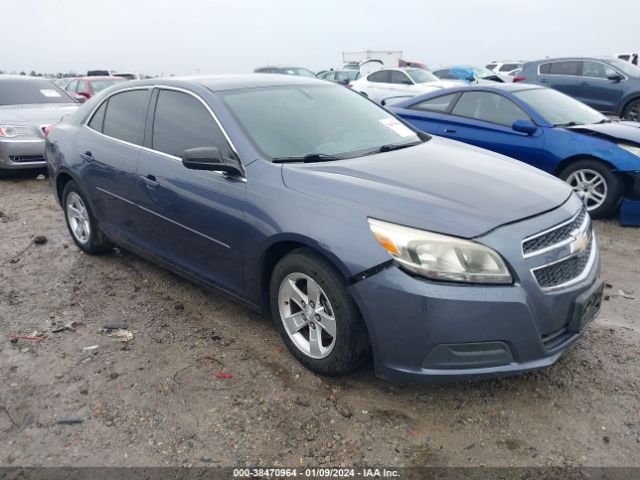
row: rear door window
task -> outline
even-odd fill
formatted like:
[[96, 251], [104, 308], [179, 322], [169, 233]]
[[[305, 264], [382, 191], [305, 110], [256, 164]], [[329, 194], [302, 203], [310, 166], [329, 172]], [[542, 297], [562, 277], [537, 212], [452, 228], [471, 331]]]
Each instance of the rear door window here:
[[395, 84], [412, 85], [413, 83], [409, 77], [404, 73], [400, 71], [391, 71], [391, 83]]
[[149, 96], [149, 91], [145, 89], [143, 90], [133, 90], [115, 94], [109, 98], [105, 113], [103, 129], [104, 134], [114, 138], [138, 145], [142, 145], [144, 134], [145, 121]]
[[185, 93], [160, 89], [158, 96], [155, 110], [152, 137], [152, 149], [177, 157], [181, 157], [184, 150], [202, 147], [218, 147], [224, 156], [232, 157], [233, 153], [222, 131], [212, 116], [202, 103], [194, 97]]
[[579, 75], [581, 63], [580, 61], [562, 61], [560, 62], [554, 62], [550, 64], [549, 72], [548, 73], [552, 75], [558, 75], [575, 76]]

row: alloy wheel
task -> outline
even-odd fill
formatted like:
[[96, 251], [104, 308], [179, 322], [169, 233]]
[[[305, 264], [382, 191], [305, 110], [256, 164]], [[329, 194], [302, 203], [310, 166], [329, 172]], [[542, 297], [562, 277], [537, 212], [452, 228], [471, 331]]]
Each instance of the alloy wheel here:
[[89, 215], [88, 211], [81, 197], [77, 193], [72, 191], [67, 195], [66, 202], [66, 210], [68, 222], [72, 233], [76, 240], [82, 244], [86, 244], [90, 240], [91, 229]]
[[326, 294], [317, 282], [307, 275], [300, 273], [291, 273], [282, 280], [278, 293], [279, 313], [284, 327], [293, 344], [304, 354], [315, 359], [323, 359], [330, 355], [334, 348], [336, 341], [336, 322], [333, 308]]
[[625, 110], [624, 115], [624, 120], [632, 121], [636, 122], [640, 121], [640, 102], [634, 102]]
[[591, 169], [580, 169], [571, 173], [566, 180], [571, 186], [576, 193], [583, 201], [588, 211], [593, 211], [600, 207], [606, 201], [608, 190], [607, 183], [604, 177], [596, 171]]

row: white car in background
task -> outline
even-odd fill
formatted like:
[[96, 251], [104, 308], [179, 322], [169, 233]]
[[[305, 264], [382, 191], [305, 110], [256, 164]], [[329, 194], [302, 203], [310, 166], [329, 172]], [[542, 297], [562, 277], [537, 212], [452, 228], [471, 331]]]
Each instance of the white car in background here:
[[634, 65], [638, 66], [639, 54], [638, 52], [632, 52], [628, 53], [620, 53], [614, 54], [614, 57], [628, 62], [633, 64]]
[[484, 67], [491, 70], [500, 76], [503, 77], [509, 76], [512, 72], [518, 69], [522, 69], [525, 63], [521, 61], [505, 61], [501, 62], [492, 62]]
[[403, 96], [410, 97], [440, 89], [459, 85], [464, 82], [440, 80], [430, 72], [426, 70], [415, 68], [384, 68], [365, 74], [361, 71], [361, 77], [349, 84], [352, 89], [363, 94], [372, 100], [378, 103], [387, 98]]

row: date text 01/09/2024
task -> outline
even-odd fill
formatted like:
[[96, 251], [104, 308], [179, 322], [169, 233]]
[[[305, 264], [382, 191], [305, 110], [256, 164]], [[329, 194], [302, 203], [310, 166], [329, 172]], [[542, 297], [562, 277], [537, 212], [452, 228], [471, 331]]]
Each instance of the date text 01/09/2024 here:
[[236, 478], [295, 478], [299, 477], [306, 478], [355, 478], [359, 477], [364, 478], [398, 478], [400, 475], [399, 471], [393, 469], [367, 468], [358, 469], [348, 468], [306, 468], [302, 470], [291, 468], [243, 468], [233, 470], [233, 477]]

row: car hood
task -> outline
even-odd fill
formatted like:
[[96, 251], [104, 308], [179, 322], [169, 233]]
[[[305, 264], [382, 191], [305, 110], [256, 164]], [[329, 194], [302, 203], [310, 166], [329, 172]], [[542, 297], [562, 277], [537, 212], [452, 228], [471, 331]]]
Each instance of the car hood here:
[[41, 132], [41, 127], [45, 125], [50, 125], [59, 122], [62, 118], [75, 112], [78, 108], [80, 104], [74, 104], [64, 103], [62, 104], [40, 104], [12, 105], [0, 106], [0, 123], [6, 123], [25, 124], [34, 127], [37, 132]]
[[640, 144], [640, 123], [628, 121], [614, 121], [609, 123], [585, 125], [579, 125], [566, 128], [569, 130], [603, 138], [608, 140], [617, 141], [625, 141]]
[[288, 188], [318, 199], [329, 205], [335, 202], [360, 211], [366, 216], [426, 230], [468, 238], [476, 237], [502, 225], [549, 211], [563, 204], [572, 194], [571, 188], [563, 182], [537, 169], [503, 156], [461, 143], [435, 137], [422, 145], [380, 154], [326, 163], [283, 165], [283, 181]]

